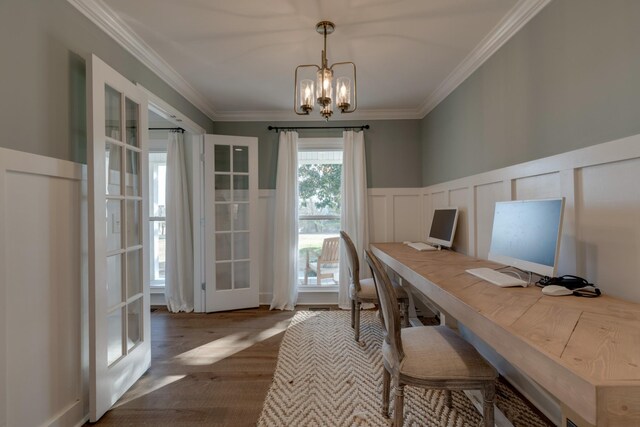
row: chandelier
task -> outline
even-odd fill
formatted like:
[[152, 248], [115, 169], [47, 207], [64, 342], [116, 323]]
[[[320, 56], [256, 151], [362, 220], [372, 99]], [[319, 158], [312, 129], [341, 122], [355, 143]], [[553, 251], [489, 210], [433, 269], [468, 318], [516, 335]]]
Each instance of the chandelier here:
[[[299, 65], [295, 71], [294, 104], [294, 111], [299, 115], [309, 115], [317, 102], [321, 115], [328, 121], [333, 113], [333, 103], [343, 113], [353, 113], [357, 107], [356, 72], [356, 65], [352, 62], [337, 62], [328, 67], [327, 54], [327, 36], [335, 31], [335, 25], [330, 21], [321, 21], [316, 26], [316, 31], [324, 37], [324, 47], [321, 58], [321, 66], [313, 64], [307, 65]], [[351, 79], [346, 75], [341, 76], [334, 80], [334, 68], [347, 70], [352, 69], [353, 87], [351, 85]], [[315, 92], [313, 76], [315, 71]], [[353, 105], [350, 97], [353, 91]], [[336, 94], [335, 101], [332, 95]]]

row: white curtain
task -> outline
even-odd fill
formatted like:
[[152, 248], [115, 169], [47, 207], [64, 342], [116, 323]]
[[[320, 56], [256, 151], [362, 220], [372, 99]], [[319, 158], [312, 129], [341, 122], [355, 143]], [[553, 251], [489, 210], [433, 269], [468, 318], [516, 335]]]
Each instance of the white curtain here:
[[165, 297], [168, 309], [173, 312], [193, 312], [193, 255], [190, 205], [185, 164], [184, 145], [183, 134], [178, 132], [169, 132], [167, 154], [166, 199], [166, 241]]
[[293, 310], [297, 299], [297, 281], [298, 247], [297, 243], [298, 225], [298, 185], [297, 181], [298, 157], [298, 132], [283, 132], [279, 133], [279, 144], [276, 186], [274, 240], [273, 291], [273, 298], [270, 309], [280, 309]]
[[[364, 137], [364, 132], [343, 131], [344, 146], [342, 176], [341, 229], [345, 231], [352, 239], [357, 250], [360, 262], [360, 277], [365, 278], [370, 276], [368, 265], [364, 260], [363, 253], [368, 246], [368, 230], [367, 197], [366, 163]], [[338, 303], [341, 309], [350, 309], [350, 300], [348, 292], [349, 286], [349, 280], [347, 264], [347, 256], [343, 245], [341, 243], [340, 260], [340, 283]]]

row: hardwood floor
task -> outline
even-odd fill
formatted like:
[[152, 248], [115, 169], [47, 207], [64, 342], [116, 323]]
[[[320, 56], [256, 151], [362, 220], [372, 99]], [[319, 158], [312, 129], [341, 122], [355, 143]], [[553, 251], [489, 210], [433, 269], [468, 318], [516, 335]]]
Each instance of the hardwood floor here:
[[212, 314], [174, 314], [160, 308], [151, 314], [152, 354], [151, 368], [96, 425], [139, 426], [255, 426], [258, 419], [275, 370], [279, 346], [294, 311], [269, 311], [266, 306], [262, 308]]

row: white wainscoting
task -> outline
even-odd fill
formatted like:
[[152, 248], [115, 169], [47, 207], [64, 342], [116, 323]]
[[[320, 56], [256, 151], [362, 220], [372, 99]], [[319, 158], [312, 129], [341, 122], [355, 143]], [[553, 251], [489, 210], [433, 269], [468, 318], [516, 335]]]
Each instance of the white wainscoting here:
[[[640, 135], [626, 138], [418, 189], [369, 189], [370, 236], [372, 242], [415, 240], [424, 240], [431, 220], [433, 209], [439, 207], [456, 206], [461, 209], [454, 247], [456, 251], [481, 258], [487, 258], [490, 243], [495, 202], [507, 200], [564, 197], [566, 201], [558, 271], [558, 275], [575, 274], [586, 278], [600, 287], [605, 294], [640, 303], [640, 282], [636, 268], [640, 263]], [[560, 423], [560, 408], [553, 398], [524, 376], [461, 325], [461, 331], [499, 371], [553, 421]], [[415, 226], [412, 231], [408, 224]]]
[[420, 189], [369, 189], [370, 234], [372, 242], [415, 240], [424, 240], [433, 209], [438, 207], [455, 206], [461, 208], [454, 246], [455, 251], [486, 259], [490, 242], [495, 201], [560, 197], [566, 197], [558, 274], [577, 274], [595, 283], [607, 294], [640, 303], [640, 284], [636, 268], [640, 263], [640, 135], [630, 137], [447, 182]]
[[0, 148], [0, 426], [68, 426], [81, 424], [88, 413], [88, 390], [86, 382], [88, 377], [87, 302], [86, 273], [83, 269], [86, 246], [82, 230], [86, 220], [82, 214], [83, 196], [82, 166], [74, 163]]

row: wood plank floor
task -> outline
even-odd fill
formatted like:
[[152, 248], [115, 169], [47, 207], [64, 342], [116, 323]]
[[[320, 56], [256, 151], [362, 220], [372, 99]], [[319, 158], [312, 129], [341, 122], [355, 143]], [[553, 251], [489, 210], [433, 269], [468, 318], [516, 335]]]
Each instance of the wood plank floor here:
[[160, 308], [151, 314], [152, 354], [151, 369], [120, 400], [99, 422], [91, 425], [144, 426], [255, 426], [258, 419], [275, 370], [278, 351], [283, 335], [295, 312], [289, 311], [269, 311], [266, 306], [262, 308], [212, 314], [174, 314]]

